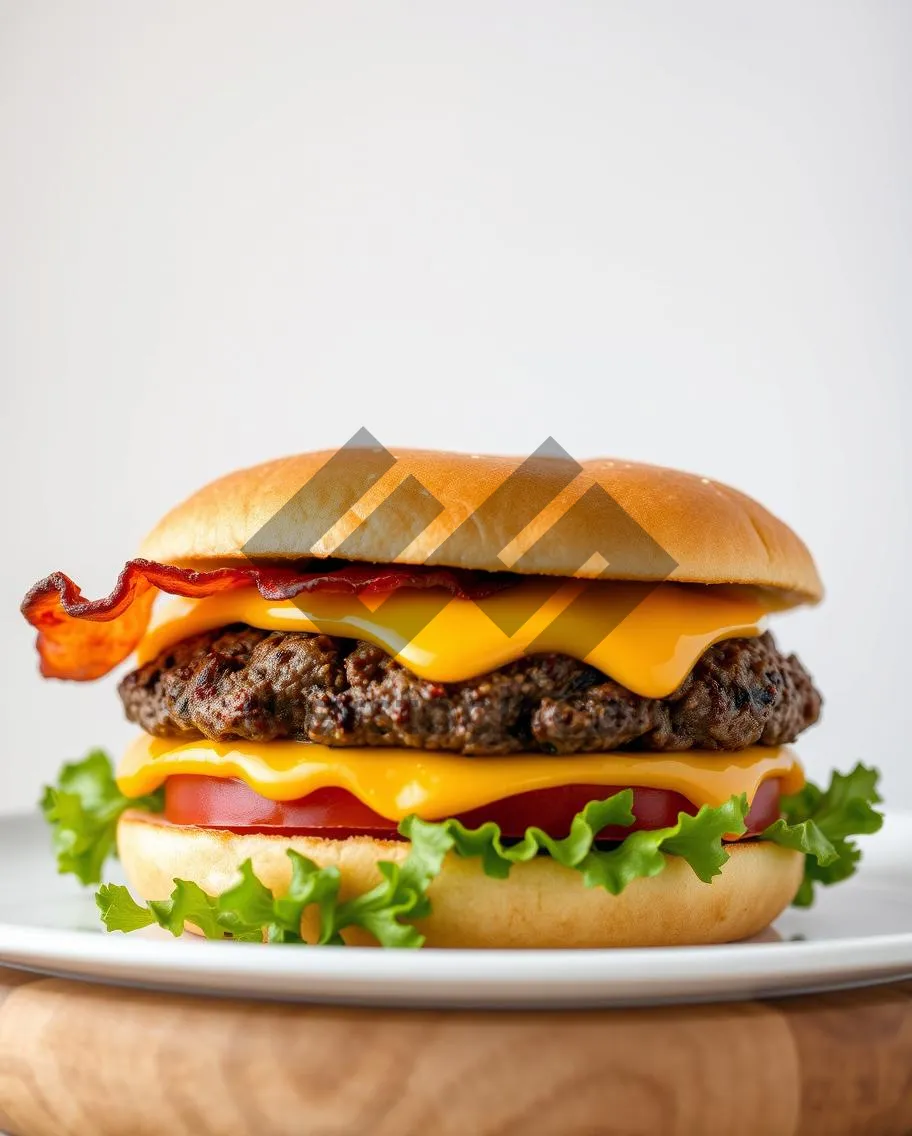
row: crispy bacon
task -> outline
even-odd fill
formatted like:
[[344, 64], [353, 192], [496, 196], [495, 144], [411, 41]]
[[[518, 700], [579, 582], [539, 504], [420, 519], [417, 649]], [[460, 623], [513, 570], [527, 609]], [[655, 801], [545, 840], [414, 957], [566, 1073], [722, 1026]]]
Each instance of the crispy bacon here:
[[476, 599], [491, 594], [512, 582], [509, 575], [420, 566], [349, 564], [308, 573], [295, 568], [259, 567], [252, 564], [198, 571], [136, 558], [126, 563], [112, 592], [107, 597], [88, 601], [71, 578], [57, 571], [35, 584], [20, 607], [28, 622], [36, 628], [41, 673], [46, 677], [86, 681], [104, 676], [135, 649], [147, 627], [155, 597], [160, 592], [191, 598], [202, 598], [238, 588], [255, 587], [265, 600], [287, 600], [308, 592], [359, 594], [384, 593], [403, 588], [444, 588], [456, 596]]

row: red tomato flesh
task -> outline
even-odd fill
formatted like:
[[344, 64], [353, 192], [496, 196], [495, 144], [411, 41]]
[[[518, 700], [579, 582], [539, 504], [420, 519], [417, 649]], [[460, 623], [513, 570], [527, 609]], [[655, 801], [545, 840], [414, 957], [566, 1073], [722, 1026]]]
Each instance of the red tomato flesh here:
[[[263, 797], [240, 780], [196, 775], [173, 775], [165, 783], [165, 819], [176, 824], [225, 829], [238, 833], [259, 832], [280, 835], [306, 835], [340, 839], [359, 834], [397, 840], [396, 823], [378, 814], [346, 790], [325, 787], [297, 800], [278, 802]], [[577, 785], [527, 792], [459, 814], [458, 819], [471, 829], [491, 820], [497, 824], [505, 837], [521, 837], [527, 827], [535, 825], [557, 839], [568, 834], [571, 820], [589, 801], [604, 799], [619, 791], [616, 787]], [[682, 795], [668, 790], [637, 787], [633, 789], [634, 824], [628, 827], [609, 826], [598, 833], [601, 840], [620, 840], [637, 829], [649, 830], [673, 825], [681, 812], [694, 814], [698, 809]], [[775, 778], [761, 784], [747, 818], [748, 835], [757, 835], [779, 817], [780, 782]]]

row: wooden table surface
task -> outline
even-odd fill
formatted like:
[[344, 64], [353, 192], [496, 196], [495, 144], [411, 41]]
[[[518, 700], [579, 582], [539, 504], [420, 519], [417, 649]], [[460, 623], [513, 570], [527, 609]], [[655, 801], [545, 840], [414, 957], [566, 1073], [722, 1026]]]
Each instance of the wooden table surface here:
[[16, 1136], [151, 1136], [155, 1134], [240, 1134], [306, 1136], [558, 1136], [625, 1134], [775, 1136], [781, 1134], [905, 1136], [912, 1131], [912, 982], [835, 994], [708, 1006], [561, 1012], [420, 1011], [341, 1008], [177, 996], [54, 979], [0, 968], [0, 1129]]

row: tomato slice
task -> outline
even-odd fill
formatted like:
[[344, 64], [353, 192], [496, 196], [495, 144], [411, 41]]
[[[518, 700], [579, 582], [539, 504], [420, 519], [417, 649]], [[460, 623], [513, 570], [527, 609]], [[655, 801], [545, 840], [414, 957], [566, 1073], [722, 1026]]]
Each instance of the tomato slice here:
[[[285, 835], [311, 835], [340, 839], [357, 834], [389, 839], [399, 839], [395, 822], [379, 815], [346, 790], [326, 787], [296, 800], [278, 802], [267, 799], [239, 780], [197, 775], [173, 775], [165, 783], [165, 819], [175, 824], [226, 829], [239, 833], [260, 832]], [[525, 792], [463, 813], [457, 817], [468, 827], [476, 827], [490, 820], [498, 824], [504, 837], [519, 837], [533, 824], [557, 839], [567, 835], [573, 817], [591, 800], [605, 799], [619, 790], [615, 787], [576, 785]], [[669, 790], [635, 787], [633, 805], [635, 823], [628, 827], [608, 826], [598, 836], [603, 840], [620, 840], [635, 830], [673, 826], [681, 812], [694, 814], [698, 809], [682, 795]], [[759, 787], [747, 819], [749, 835], [756, 835], [779, 817], [779, 779], [769, 779]]]

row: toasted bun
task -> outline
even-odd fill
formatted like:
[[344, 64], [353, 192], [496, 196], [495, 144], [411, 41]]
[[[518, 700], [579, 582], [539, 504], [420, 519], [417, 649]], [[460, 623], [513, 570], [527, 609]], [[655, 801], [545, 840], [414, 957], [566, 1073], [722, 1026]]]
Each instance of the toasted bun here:
[[[732, 846], [730, 859], [710, 885], [700, 882], [685, 861], [672, 856], [660, 876], [633, 881], [619, 897], [584, 886], [579, 875], [545, 856], [515, 867], [506, 881], [487, 878], [476, 861], [450, 857], [429, 891], [434, 914], [418, 925], [430, 946], [484, 948], [579, 948], [690, 945], [727, 942], [749, 937], [766, 927], [794, 898], [803, 874], [803, 855], [765, 841]], [[322, 866], [337, 865], [341, 871], [343, 899], [364, 892], [379, 882], [378, 860], [403, 861], [410, 847], [407, 842], [355, 837], [344, 840], [262, 835], [237, 835], [223, 831], [173, 825], [138, 811], [123, 815], [118, 828], [118, 849], [131, 888], [145, 900], [167, 898], [177, 877], [192, 881], [214, 895], [236, 883], [239, 865], [250, 857], [257, 876], [278, 895], [288, 887], [291, 871], [287, 850], [292, 848]], [[374, 945], [372, 938], [357, 928], [345, 933], [350, 944]], [[303, 935], [314, 938], [316, 922], [305, 917]]]
[[[230, 474], [208, 485], [170, 512], [145, 540], [140, 554], [158, 561], [201, 568], [251, 557], [277, 561], [338, 555], [350, 560], [381, 563], [426, 564], [497, 571], [509, 568], [530, 574], [758, 585], [782, 591], [786, 603], [817, 601], [823, 592], [816, 568], [806, 546], [788, 527], [751, 498], [707, 478], [654, 466], [606, 459], [587, 460], [571, 482], [566, 460], [550, 457], [535, 459], [508, 498], [504, 495], [482, 510], [480, 506], [521, 463], [517, 458], [398, 449], [384, 471], [376, 473], [377, 447], [341, 451], [330, 476], [314, 477], [336, 452], [326, 451], [298, 455]], [[516, 532], [524, 501], [533, 520]], [[374, 520], [355, 529], [384, 501]], [[393, 496], [389, 496], [410, 475], [415, 479]]]

